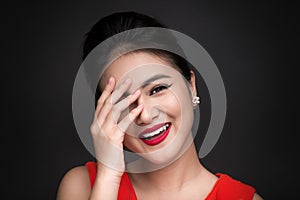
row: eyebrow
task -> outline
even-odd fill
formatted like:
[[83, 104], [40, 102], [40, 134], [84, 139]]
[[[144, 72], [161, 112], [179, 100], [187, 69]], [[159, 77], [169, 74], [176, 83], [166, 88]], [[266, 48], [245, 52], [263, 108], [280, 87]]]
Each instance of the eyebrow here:
[[142, 83], [141, 88], [143, 88], [150, 84], [151, 83], [159, 79], [167, 78], [171, 78], [170, 76], [162, 74], [159, 74], [155, 75], [143, 82], [143, 85]]
[[[151, 83], [157, 80], [165, 78], [171, 78], [170, 76], [163, 74], [158, 74], [156, 75], [155, 75], [151, 77], [142, 83], [141, 88], [143, 88], [150, 84]], [[123, 96], [125, 96], [125, 97], [131, 94], [127, 93], [129, 92], [125, 92]]]

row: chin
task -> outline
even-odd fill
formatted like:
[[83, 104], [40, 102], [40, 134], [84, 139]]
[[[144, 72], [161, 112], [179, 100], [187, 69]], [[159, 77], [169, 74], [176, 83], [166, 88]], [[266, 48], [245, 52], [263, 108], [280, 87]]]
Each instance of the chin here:
[[156, 151], [144, 154], [138, 154], [142, 157], [148, 161], [152, 164], [160, 166], [160, 165], [165, 166], [166, 166], [172, 163], [180, 157], [183, 153], [184, 152], [180, 150], [182, 146], [177, 146], [177, 147], [172, 144], [169, 144], [169, 145], [162, 148]]

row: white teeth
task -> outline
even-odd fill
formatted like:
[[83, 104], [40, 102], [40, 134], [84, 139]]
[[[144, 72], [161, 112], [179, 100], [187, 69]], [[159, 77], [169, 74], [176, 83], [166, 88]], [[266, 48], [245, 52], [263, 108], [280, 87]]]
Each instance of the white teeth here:
[[165, 125], [154, 131], [143, 135], [141, 137], [142, 139], [146, 139], [154, 136], [159, 134], [164, 131], [166, 131], [169, 126], [169, 124], [165, 124]]

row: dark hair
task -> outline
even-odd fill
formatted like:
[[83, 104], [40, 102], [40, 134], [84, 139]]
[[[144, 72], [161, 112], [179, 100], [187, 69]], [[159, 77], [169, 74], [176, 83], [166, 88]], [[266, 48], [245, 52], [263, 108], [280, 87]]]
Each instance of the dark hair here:
[[[83, 60], [87, 57], [90, 52], [98, 45], [103, 42], [107, 39], [119, 33], [133, 29], [146, 27], [150, 27], [167, 28], [164, 24], [153, 18], [149, 16], [142, 14], [134, 12], [119, 12], [107, 16], [99, 20], [91, 29], [85, 36], [85, 39], [83, 49]], [[134, 52], [145, 52], [150, 53], [156, 55], [165, 60], [171, 64], [184, 76], [186, 80], [190, 81], [191, 77], [190, 71], [191, 67], [190, 63], [188, 62], [182, 57], [172, 52], [161, 49], [147, 48], [135, 50]], [[150, 31], [139, 34], [132, 35], [122, 39], [119, 44], [124, 46], [124, 43], [130, 44], [138, 41], [140, 43], [153, 42], [152, 38], [157, 37], [163, 37], [158, 41], [171, 41], [174, 45], [176, 42], [176, 48], [181, 52], [183, 52], [181, 48], [177, 43], [176, 39], [170, 35], [168, 37], [164, 36], [158, 36], [153, 32]], [[113, 46], [108, 44], [109, 50], [102, 53], [109, 55], [116, 49], [121, 46]], [[101, 89], [97, 86], [95, 97], [95, 103], [96, 103], [101, 94]], [[166, 46], [168, 43], [166, 42]]]

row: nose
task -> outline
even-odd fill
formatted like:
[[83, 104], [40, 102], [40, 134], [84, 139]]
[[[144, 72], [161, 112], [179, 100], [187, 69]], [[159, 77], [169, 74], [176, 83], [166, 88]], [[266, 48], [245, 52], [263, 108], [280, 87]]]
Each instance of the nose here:
[[136, 119], [135, 123], [140, 126], [144, 126], [149, 124], [157, 117], [159, 112], [158, 111], [155, 107], [155, 102], [151, 101], [152, 100], [147, 99], [147, 97], [140, 96], [137, 100], [137, 106], [141, 104], [143, 105], [143, 109], [139, 115]]

